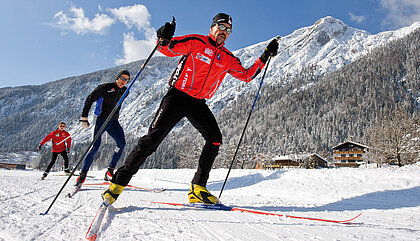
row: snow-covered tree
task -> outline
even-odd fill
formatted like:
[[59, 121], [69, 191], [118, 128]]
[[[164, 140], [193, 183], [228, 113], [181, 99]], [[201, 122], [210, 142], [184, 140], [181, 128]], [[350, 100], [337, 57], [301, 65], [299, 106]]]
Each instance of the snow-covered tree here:
[[375, 154], [375, 158], [380, 160], [380, 162], [396, 162], [400, 166], [417, 161], [420, 152], [419, 137], [419, 118], [412, 115], [403, 109], [397, 109], [393, 111], [385, 113], [376, 123], [368, 129], [369, 145], [372, 149], [371, 151]]

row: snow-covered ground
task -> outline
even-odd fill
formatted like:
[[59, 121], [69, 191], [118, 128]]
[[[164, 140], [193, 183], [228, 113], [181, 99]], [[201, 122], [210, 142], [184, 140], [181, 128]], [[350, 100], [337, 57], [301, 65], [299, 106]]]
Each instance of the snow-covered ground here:
[[[189, 185], [195, 171], [190, 169], [164, 170], [140, 170], [131, 181], [131, 185], [152, 188], [166, 187], [168, 191], [156, 193], [127, 188], [109, 210], [104, 219], [98, 240], [253, 240], [420, 240], [420, 164], [397, 168], [364, 168], [352, 169], [348, 168], [313, 170], [300, 169], [268, 170], [232, 170], [227, 184], [222, 194], [222, 203], [260, 211], [299, 216], [345, 220], [362, 212], [352, 225], [331, 223], [237, 212], [219, 211], [170, 206], [151, 203], [151, 201], [186, 202]], [[83, 239], [101, 201], [100, 194], [106, 186], [86, 186], [72, 199], [63, 197], [75, 181], [74, 176], [47, 215], [39, 215], [45, 212], [67, 177], [52, 172], [45, 181], [40, 181], [41, 171], [30, 171], [0, 170], [0, 240], [78, 240]], [[227, 169], [216, 169], [211, 172], [208, 189], [218, 196], [222, 184], [227, 173]], [[90, 171], [87, 183], [101, 183], [105, 171]]]

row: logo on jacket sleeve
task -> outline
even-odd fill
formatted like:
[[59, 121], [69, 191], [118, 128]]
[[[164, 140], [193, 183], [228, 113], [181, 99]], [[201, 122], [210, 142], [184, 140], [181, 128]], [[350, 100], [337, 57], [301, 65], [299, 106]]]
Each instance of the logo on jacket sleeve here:
[[188, 74], [189, 71], [192, 71], [188, 66], [184, 76], [182, 84], [181, 89], [185, 89], [185, 87], [187, 83], [189, 75]]

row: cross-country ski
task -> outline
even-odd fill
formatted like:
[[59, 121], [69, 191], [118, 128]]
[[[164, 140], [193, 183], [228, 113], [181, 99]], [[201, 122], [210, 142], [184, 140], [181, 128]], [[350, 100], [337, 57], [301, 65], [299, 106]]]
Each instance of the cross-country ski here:
[[[131, 188], [146, 191], [158, 193], [163, 192], [167, 189], [165, 188], [152, 188], [140, 187], [131, 185], [127, 185], [128, 188]], [[110, 183], [108, 182], [102, 182], [98, 183], [88, 183], [82, 184], [85, 186], [103, 186], [110, 185]]]
[[66, 194], [66, 197], [71, 198], [75, 196], [73, 195], [76, 195], [82, 188], [82, 186], [73, 186], [72, 188], [71, 186], [71, 190]]
[[[85, 187], [92, 186], [106, 186], [111, 184], [108, 182], [101, 182], [99, 183], [86, 183], [80, 186], [73, 186], [70, 190], [66, 195], [66, 197], [70, 198], [74, 197], [77, 193]], [[158, 193], [164, 192], [167, 189], [165, 188], [148, 188], [140, 187], [129, 185], [126, 186], [129, 188], [136, 189], [138, 190], [151, 192]]]
[[98, 233], [101, 227], [102, 222], [108, 208], [109, 204], [109, 200], [107, 199], [105, 199], [99, 207], [94, 218], [93, 219], [85, 236], [86, 240], [94, 241], [97, 239]]
[[327, 222], [347, 224], [353, 224], [350, 222], [357, 218], [362, 214], [360, 213], [353, 217], [348, 219], [342, 220], [336, 220], [323, 218], [305, 217], [285, 214], [261, 211], [244, 208], [239, 207], [229, 206], [219, 204], [211, 205], [213, 204], [193, 203], [180, 203], [166, 202], [152, 201], [152, 203], [157, 204], [176, 206], [188, 207], [208, 209], [226, 211], [237, 211], [247, 213], [276, 216], [289, 218], [302, 219], [310, 220], [315, 221]]

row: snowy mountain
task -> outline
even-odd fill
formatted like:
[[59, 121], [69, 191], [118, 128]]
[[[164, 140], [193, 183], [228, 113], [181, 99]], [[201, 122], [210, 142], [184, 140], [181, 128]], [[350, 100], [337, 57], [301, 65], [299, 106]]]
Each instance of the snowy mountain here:
[[[298, 73], [304, 68], [312, 67], [317, 74], [331, 73], [347, 64], [348, 64], [366, 54], [370, 51], [393, 40], [403, 37], [420, 27], [420, 22], [415, 23], [408, 27], [402, 28], [398, 30], [379, 33], [375, 35], [369, 34], [368, 32], [350, 27], [338, 19], [331, 17], [326, 17], [317, 21], [314, 25], [296, 30], [292, 34], [282, 37], [279, 42], [279, 53], [272, 61], [264, 83], [272, 83], [277, 82], [279, 77], [293, 75]], [[226, 102], [252, 89], [256, 89], [258, 85], [258, 81], [254, 81], [249, 84], [244, 84], [227, 75], [218, 92], [211, 100], [211, 105], [218, 110], [218, 108], [225, 106]], [[271, 39], [264, 42], [241, 49], [233, 52], [242, 62], [243, 66], [250, 66], [261, 54]]]
[[[126, 65], [82, 75], [59, 80], [38, 86], [26, 86], [0, 89], [0, 141], [1, 151], [28, 150], [36, 147], [43, 136], [54, 130], [59, 121], [64, 121], [68, 123], [68, 131], [73, 135], [75, 142], [79, 143], [90, 139], [90, 130], [81, 130], [78, 124], [78, 120], [86, 96], [100, 83], [113, 81], [116, 72], [121, 68], [128, 68], [134, 77], [144, 60], [140, 60]], [[277, 83], [282, 76], [291, 76], [298, 73], [305, 68], [312, 68], [316, 74], [330, 73], [352, 62], [376, 48], [391, 41], [405, 36], [420, 27], [420, 23], [415, 23], [411, 26], [394, 31], [385, 32], [372, 35], [365, 31], [353, 28], [332, 17], [326, 17], [319, 20], [313, 25], [299, 29], [287, 36], [282, 37], [279, 43], [279, 53], [270, 64], [265, 81], [269, 84]], [[138, 137], [144, 134], [159, 104], [160, 100], [167, 90], [167, 82], [179, 59], [163, 57], [154, 57], [146, 68], [139, 80], [133, 85], [131, 93], [123, 104], [120, 120], [128, 136]], [[214, 97], [208, 103], [216, 115], [234, 99], [257, 88], [258, 82], [254, 80], [250, 84], [242, 83], [228, 75]], [[242, 62], [245, 67], [249, 66], [259, 57], [270, 40], [233, 52]]]
[[[400, 168], [347, 168], [310, 170], [306, 169], [256, 170], [233, 170], [221, 197], [222, 202], [227, 205], [280, 215], [286, 215], [327, 219], [346, 220], [362, 213], [352, 224], [343, 224], [259, 214], [187, 208], [151, 203], [156, 201], [182, 203], [186, 202], [190, 182], [195, 169], [143, 169], [131, 180], [130, 185], [147, 188], [167, 188], [166, 192], [158, 193], [149, 192], [127, 187], [105, 215], [97, 240], [233, 240], [237, 241], [274, 240], [341, 240], [349, 241], [418, 240], [420, 236], [420, 168], [419, 163]], [[0, 211], [0, 240], [83, 240], [101, 200], [100, 194], [107, 186], [90, 186], [86, 184], [102, 183], [105, 170], [89, 172], [93, 177], [87, 179], [82, 190], [71, 199], [65, 197], [76, 177], [72, 178], [47, 214], [43, 216], [38, 214], [45, 212], [67, 178], [56, 172], [50, 174], [46, 180], [40, 181], [42, 171], [30, 171], [0, 170], [0, 200], [2, 204]], [[207, 187], [214, 195], [218, 196], [227, 173], [227, 169], [215, 169], [211, 173]]]

